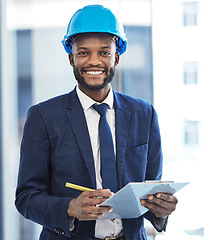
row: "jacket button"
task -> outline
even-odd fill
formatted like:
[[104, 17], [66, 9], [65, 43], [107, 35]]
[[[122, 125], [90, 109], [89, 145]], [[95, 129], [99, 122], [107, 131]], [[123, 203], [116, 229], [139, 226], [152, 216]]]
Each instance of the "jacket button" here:
[[66, 233], [64, 231], [58, 228], [55, 228], [55, 232], [58, 234], [63, 235]]

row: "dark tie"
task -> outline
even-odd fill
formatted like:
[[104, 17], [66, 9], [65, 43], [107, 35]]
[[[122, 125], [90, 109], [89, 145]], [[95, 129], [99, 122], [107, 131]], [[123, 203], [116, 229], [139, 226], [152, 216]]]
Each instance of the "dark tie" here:
[[99, 128], [100, 147], [101, 165], [101, 170], [102, 184], [104, 189], [109, 189], [113, 192], [116, 192], [118, 189], [117, 177], [116, 168], [116, 162], [115, 158], [114, 149], [111, 131], [107, 121], [106, 116], [107, 108], [108, 108], [107, 104], [102, 104], [98, 105], [94, 104], [93, 107], [100, 115]]

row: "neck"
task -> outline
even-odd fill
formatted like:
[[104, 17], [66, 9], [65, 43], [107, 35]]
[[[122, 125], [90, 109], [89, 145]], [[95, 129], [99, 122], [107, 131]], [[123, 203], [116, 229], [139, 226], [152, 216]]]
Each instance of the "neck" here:
[[105, 87], [103, 89], [97, 90], [90, 90], [79, 84], [79, 86], [78, 84], [80, 90], [85, 94], [95, 101], [98, 102], [103, 102], [106, 98], [110, 90], [110, 84], [109, 84]]

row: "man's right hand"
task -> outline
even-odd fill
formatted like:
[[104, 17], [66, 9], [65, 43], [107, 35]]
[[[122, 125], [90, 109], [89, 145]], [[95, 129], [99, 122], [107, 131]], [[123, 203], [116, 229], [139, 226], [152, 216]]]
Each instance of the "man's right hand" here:
[[108, 189], [97, 189], [99, 190], [91, 191], [86, 191], [79, 195], [78, 198], [74, 199], [71, 200], [68, 208], [67, 212], [69, 216], [74, 217], [80, 220], [95, 220], [102, 216], [103, 214], [104, 213], [109, 212], [113, 209], [110, 207], [99, 207], [98, 205], [105, 201], [105, 200], [113, 195], [113, 193]]

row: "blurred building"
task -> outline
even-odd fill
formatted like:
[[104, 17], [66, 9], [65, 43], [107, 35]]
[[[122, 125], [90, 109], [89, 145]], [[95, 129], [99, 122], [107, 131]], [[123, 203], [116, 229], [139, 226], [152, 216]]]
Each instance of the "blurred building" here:
[[204, 162], [203, 158], [204, 152], [204, 112], [203, 108], [204, 96], [202, 93], [204, 90], [204, 57], [203, 53], [204, 31], [204, 1], [175, 0], [171, 1], [165, 0], [152, 0], [152, 19], [153, 63], [154, 101], [159, 117], [162, 139], [164, 155], [164, 168], [163, 179], [167, 180], [188, 181], [191, 183], [187, 187], [177, 194], [179, 198], [179, 203], [176, 212], [169, 219], [169, 223], [167, 233], [156, 238], [161, 239], [204, 239], [203, 231], [204, 227], [203, 221], [201, 217], [204, 213], [204, 207], [199, 204], [194, 204], [196, 198], [204, 197], [204, 191], [202, 186], [204, 182], [203, 177]]

